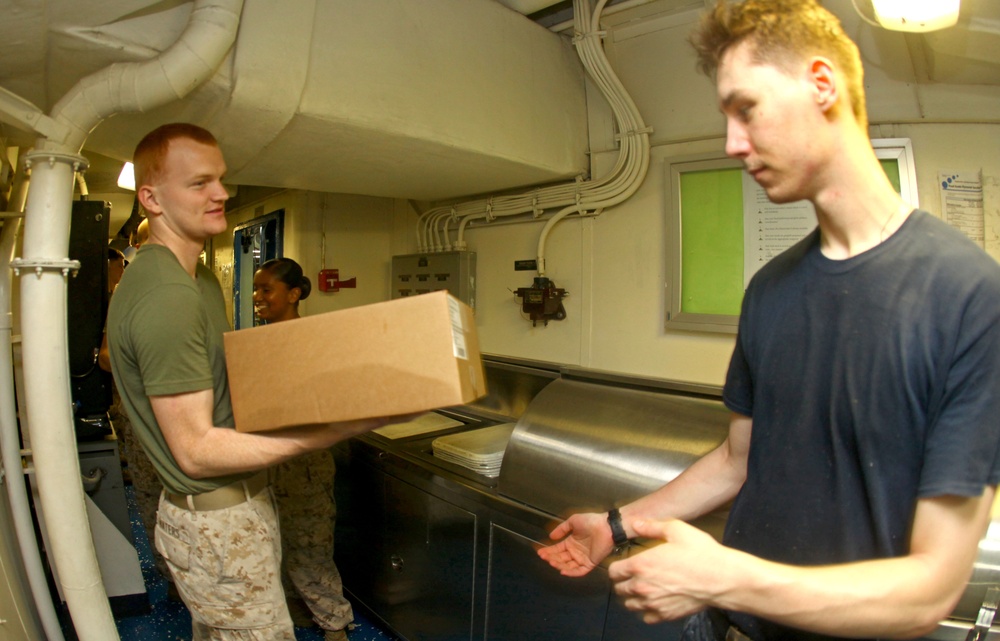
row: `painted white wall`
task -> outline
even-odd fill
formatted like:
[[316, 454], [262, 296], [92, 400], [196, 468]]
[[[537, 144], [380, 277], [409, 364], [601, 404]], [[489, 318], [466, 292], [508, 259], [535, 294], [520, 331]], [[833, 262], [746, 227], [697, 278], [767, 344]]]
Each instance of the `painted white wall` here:
[[[407, 202], [386, 198], [287, 190], [228, 212], [228, 230], [212, 240], [212, 267], [220, 281], [228, 306], [232, 324], [233, 274], [233, 230], [238, 226], [256, 218], [280, 209], [285, 209], [284, 255], [300, 263], [313, 285], [313, 292], [299, 307], [303, 315], [315, 314], [387, 300], [389, 296], [391, 255], [415, 251], [415, 227], [416, 215]], [[317, 283], [318, 271], [324, 267], [339, 270], [341, 281], [357, 277], [357, 288], [327, 293], [319, 291]], [[323, 240], [324, 236], [326, 240], [324, 264]]]
[[[722, 384], [734, 341], [733, 335], [664, 330], [667, 228], [664, 170], [669, 158], [698, 153], [721, 153], [724, 148], [724, 122], [717, 110], [713, 83], [695, 71], [694, 55], [686, 41], [697, 13], [690, 12], [628, 22], [610, 31], [605, 45], [613, 65], [646, 121], [654, 130], [651, 169], [642, 187], [630, 201], [593, 219], [562, 222], [549, 239], [547, 269], [554, 282], [569, 291], [566, 320], [535, 328], [520, 318], [509, 289], [531, 284], [531, 272], [513, 272], [513, 259], [533, 257], [539, 225], [522, 225], [476, 230], [466, 235], [471, 249], [477, 251], [479, 282], [477, 320], [484, 352], [579, 365], [596, 369], [708, 384]], [[986, 123], [892, 122], [894, 112], [900, 120], [913, 120], [914, 108], [899, 110], [898, 105], [914, 102], [916, 93], [881, 72], [868, 73], [869, 109], [873, 116], [872, 137], [907, 137], [912, 140], [921, 206], [937, 215], [942, 214], [936, 176], [939, 170], [980, 170], [984, 173], [987, 250], [1000, 261], [1000, 100], [970, 111]], [[595, 142], [594, 175], [599, 175], [614, 155]], [[961, 95], [997, 94], [995, 88], [952, 87]], [[921, 91], [921, 99], [950, 90], [946, 86]], [[593, 110], [592, 126], [604, 117], [600, 110]], [[961, 118], [970, 118], [969, 109], [962, 108]]]

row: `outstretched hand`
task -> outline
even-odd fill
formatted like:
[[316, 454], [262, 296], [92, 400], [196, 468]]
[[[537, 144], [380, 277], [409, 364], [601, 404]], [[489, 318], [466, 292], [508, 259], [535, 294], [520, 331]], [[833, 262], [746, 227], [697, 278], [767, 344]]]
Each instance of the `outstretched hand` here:
[[550, 532], [550, 538], [558, 543], [541, 548], [537, 551], [538, 555], [565, 576], [579, 577], [588, 573], [612, 551], [613, 543], [605, 514], [586, 513], [573, 515]]

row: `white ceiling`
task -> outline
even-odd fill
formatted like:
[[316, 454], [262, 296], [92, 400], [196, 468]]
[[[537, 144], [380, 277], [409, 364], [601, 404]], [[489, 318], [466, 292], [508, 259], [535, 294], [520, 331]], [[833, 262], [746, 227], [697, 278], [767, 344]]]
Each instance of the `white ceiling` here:
[[[416, 3], [411, 0], [300, 0], [292, 3], [245, 0], [236, 43], [213, 77], [181, 100], [145, 113], [119, 114], [100, 123], [89, 136], [82, 152], [92, 163], [85, 176], [91, 195], [114, 194], [118, 170], [143, 134], [166, 121], [191, 121], [207, 127], [220, 139], [233, 184], [300, 189], [435, 201], [574, 179], [588, 170], [586, 95], [583, 69], [568, 38], [558, 35], [493, 0], [438, 0]], [[0, 0], [0, 87], [46, 113], [83, 78], [113, 64], [150, 60], [172, 45], [187, 26], [193, 3], [168, 0]], [[0, 136], [7, 146], [30, 147], [37, 135], [18, 128], [16, 118], [0, 116]], [[113, 203], [113, 219], [128, 215], [127, 208]]]
[[[215, 77], [184, 100], [147, 114], [114, 116], [97, 127], [83, 149], [92, 164], [85, 177], [92, 194], [120, 194], [114, 183], [120, 166], [142, 134], [163, 121], [187, 119], [207, 126], [218, 134], [237, 184], [295, 188], [427, 200], [451, 199], [568, 179], [587, 169], [586, 101], [581, 69], [569, 41], [546, 28], [569, 15], [565, 4], [544, 0], [300, 0], [278, 4], [270, 0], [246, 0], [237, 45]], [[0, 0], [0, 87], [47, 111], [82, 77], [115, 62], [146, 60], [168, 48], [185, 28], [192, 4], [178, 0]], [[823, 3], [841, 18], [861, 47], [866, 66], [911, 84], [1000, 85], [1000, 0], [964, 0], [959, 26], [927, 35], [902, 35], [865, 27], [854, 5], [867, 13], [869, 0], [827, 0]], [[626, 0], [610, 3], [604, 22], [611, 28], [638, 22], [654, 15], [699, 8], [704, 0]], [[7, 146], [31, 146], [34, 136], [0, 122], [0, 137]], [[116, 205], [112, 224], [129, 214]]]

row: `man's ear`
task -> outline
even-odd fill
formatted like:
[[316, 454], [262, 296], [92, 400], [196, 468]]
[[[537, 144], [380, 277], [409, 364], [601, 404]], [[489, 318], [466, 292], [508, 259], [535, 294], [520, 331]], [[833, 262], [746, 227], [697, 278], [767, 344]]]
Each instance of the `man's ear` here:
[[137, 188], [136, 196], [141, 206], [149, 213], [160, 213], [161, 211], [155, 191], [150, 185], [144, 185]]
[[815, 57], [809, 62], [808, 76], [820, 108], [825, 112], [829, 112], [838, 101], [839, 95], [836, 76], [832, 64], [828, 59], [821, 57]]

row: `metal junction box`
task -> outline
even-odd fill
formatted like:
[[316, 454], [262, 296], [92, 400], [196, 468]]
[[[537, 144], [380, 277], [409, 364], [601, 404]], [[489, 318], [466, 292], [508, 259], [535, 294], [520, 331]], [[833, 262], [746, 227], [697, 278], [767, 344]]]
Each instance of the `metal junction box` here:
[[474, 310], [475, 302], [476, 253], [467, 251], [453, 251], [437, 253], [398, 255], [392, 257], [392, 290], [391, 295], [393, 299], [422, 294], [445, 289]]

